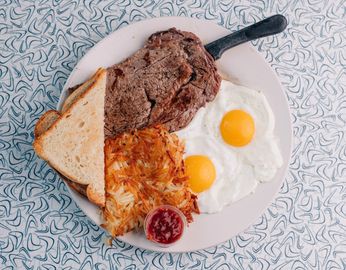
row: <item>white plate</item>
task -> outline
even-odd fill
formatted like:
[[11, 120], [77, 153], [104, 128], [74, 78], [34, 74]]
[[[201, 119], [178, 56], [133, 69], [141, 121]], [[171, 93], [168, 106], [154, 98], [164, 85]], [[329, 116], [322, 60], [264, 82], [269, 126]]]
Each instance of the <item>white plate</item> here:
[[[227, 207], [220, 213], [210, 215], [202, 214], [194, 217], [195, 221], [188, 227], [183, 238], [176, 244], [168, 248], [160, 248], [145, 239], [144, 234], [132, 232], [118, 238], [121, 240], [135, 246], [151, 250], [166, 252], [186, 252], [209, 247], [225, 241], [231, 238], [244, 230], [258, 218], [268, 206], [278, 191], [283, 181], [289, 162], [291, 151], [292, 130], [289, 109], [284, 90], [274, 72], [257, 51], [249, 44], [245, 44], [227, 51], [217, 63], [220, 72], [236, 83], [263, 91], [267, 98], [276, 117], [275, 135], [279, 138], [284, 164], [277, 173], [273, 181], [260, 185], [255, 193]], [[198, 35], [205, 44], [230, 33], [228, 30], [212, 22], [180, 17], [167, 17], [148, 20], [132, 24], [113, 33], [102, 40], [90, 50], [80, 61], [71, 74], [61, 95], [58, 107], [59, 109], [66, 96], [66, 89], [84, 81], [95, 72], [98, 67], [106, 67], [119, 62], [129, 56], [141, 47], [150, 34], [173, 27], [183, 30], [190, 31]], [[99, 209], [75, 192], [70, 190], [72, 198], [76, 201], [79, 206], [98, 226], [101, 222]]]

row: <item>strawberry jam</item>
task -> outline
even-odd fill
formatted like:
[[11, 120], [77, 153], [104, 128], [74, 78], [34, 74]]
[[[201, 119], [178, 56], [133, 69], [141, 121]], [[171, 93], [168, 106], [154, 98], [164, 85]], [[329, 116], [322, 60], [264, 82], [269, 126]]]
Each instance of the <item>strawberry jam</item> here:
[[145, 221], [145, 230], [147, 238], [152, 241], [164, 245], [168, 245], [173, 243], [180, 239], [183, 233], [185, 224], [185, 218], [183, 214], [177, 209], [171, 206], [161, 206], [155, 209], [149, 213]]

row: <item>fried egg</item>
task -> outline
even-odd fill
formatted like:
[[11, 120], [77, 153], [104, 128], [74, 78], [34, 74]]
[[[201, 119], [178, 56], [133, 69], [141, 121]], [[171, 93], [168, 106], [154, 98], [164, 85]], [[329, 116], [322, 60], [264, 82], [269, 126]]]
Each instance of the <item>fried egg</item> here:
[[274, 134], [275, 118], [270, 106], [263, 93], [241, 86], [235, 85], [228, 81], [222, 81], [219, 93], [213, 102], [208, 103], [205, 107], [200, 109], [191, 123], [185, 128], [177, 132], [178, 136], [185, 140], [186, 149], [185, 156], [186, 170], [192, 191], [198, 194], [198, 205], [202, 213], [213, 213], [221, 211], [226, 205], [239, 200], [255, 191], [259, 183], [272, 180], [277, 170], [283, 163], [277, 140]]

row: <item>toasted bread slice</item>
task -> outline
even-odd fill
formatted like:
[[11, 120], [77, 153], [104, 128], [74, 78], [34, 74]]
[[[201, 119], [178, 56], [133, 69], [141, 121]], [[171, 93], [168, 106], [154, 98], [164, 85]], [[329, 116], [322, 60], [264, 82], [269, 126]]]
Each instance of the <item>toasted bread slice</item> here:
[[84, 185], [70, 181], [70, 180], [64, 177], [63, 178], [69, 187], [76, 191], [84, 196], [88, 197], [87, 196], [87, 187], [88, 186]]
[[[55, 110], [50, 110], [43, 114], [35, 125], [34, 135], [36, 139], [37, 138], [49, 129], [54, 122], [60, 117], [60, 113]], [[92, 83], [95, 79], [97, 74], [103, 70], [99, 69], [92, 77], [81, 85], [72, 93], [67, 97], [63, 104], [62, 112], [66, 111], [78, 98], [82, 94], [90, 87]], [[77, 183], [71, 181], [62, 175], [60, 175], [69, 186], [71, 188], [83, 195], [87, 196], [86, 190], [88, 185], [84, 185]]]
[[50, 110], [43, 114], [38, 121], [35, 126], [34, 133], [35, 138], [37, 138], [49, 129], [51, 126], [60, 116], [59, 112], [55, 110]]
[[61, 112], [62, 113], [66, 112], [71, 106], [85, 91], [89, 89], [89, 88], [95, 80], [102, 70], [103, 69], [98, 69], [96, 73], [88, 80], [81, 85], [68, 96], [64, 102], [62, 107]]
[[100, 68], [92, 77], [81, 85], [67, 97], [63, 104], [60, 114], [58, 111], [54, 110], [50, 110], [43, 114], [38, 121], [35, 126], [34, 132], [34, 136], [37, 138], [38, 137], [50, 128], [51, 125], [59, 118], [62, 113], [66, 112], [66, 110], [70, 108], [73, 103], [91, 86], [94, 81], [96, 77], [102, 70]]
[[47, 131], [39, 136], [34, 142], [34, 148], [37, 154], [63, 175], [72, 181], [83, 185], [87, 185], [86, 192], [89, 200], [103, 207], [105, 202], [104, 167], [104, 100], [106, 85], [106, 71], [102, 69], [97, 74], [91, 84], [72, 104], [52, 125]]

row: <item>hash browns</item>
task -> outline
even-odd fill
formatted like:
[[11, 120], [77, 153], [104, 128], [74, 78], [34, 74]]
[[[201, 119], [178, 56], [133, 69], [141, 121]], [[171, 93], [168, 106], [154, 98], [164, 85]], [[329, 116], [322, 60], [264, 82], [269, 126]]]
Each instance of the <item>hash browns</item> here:
[[186, 217], [188, 222], [192, 222], [192, 212], [199, 213], [197, 202], [197, 196], [192, 193], [188, 185], [187, 178], [185, 172], [183, 155], [184, 151], [184, 145], [175, 134], [170, 134], [164, 127], [159, 126], [125, 133], [115, 138], [107, 139], [105, 143], [105, 160], [106, 204], [103, 210], [103, 215], [105, 222], [102, 226], [114, 237], [119, 236], [134, 229], [139, 229], [143, 224], [144, 219], [148, 212], [157, 206], [167, 204], [174, 206], [180, 209]]

